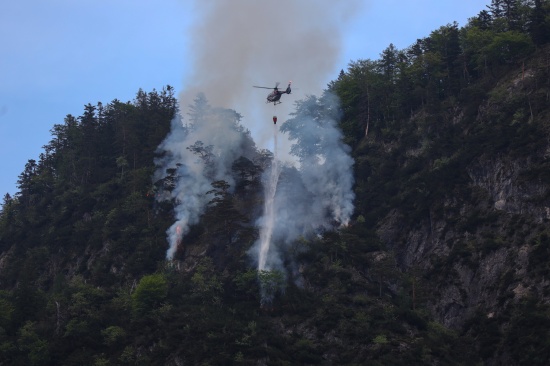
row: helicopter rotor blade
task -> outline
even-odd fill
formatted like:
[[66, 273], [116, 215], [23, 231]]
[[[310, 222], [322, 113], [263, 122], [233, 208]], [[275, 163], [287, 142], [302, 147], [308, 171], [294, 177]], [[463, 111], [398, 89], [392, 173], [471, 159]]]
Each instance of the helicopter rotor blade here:
[[254, 86], [252, 87], [259, 88], [269, 89], [273, 89], [275, 88], [269, 87], [258, 86]]

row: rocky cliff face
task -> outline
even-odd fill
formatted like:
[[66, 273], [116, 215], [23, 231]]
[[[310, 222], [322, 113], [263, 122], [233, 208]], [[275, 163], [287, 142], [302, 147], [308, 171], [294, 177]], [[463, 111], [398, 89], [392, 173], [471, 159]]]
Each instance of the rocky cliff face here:
[[[440, 159], [438, 163], [453, 164], [454, 175], [461, 177], [460, 181], [446, 180], [444, 194], [426, 194], [427, 208], [412, 219], [406, 209], [396, 205], [379, 221], [377, 232], [381, 240], [394, 251], [402, 267], [407, 272], [418, 268], [425, 274], [423, 280], [423, 295], [428, 307], [440, 322], [452, 328], [461, 329], [475, 316], [493, 319], [508, 313], [510, 308], [526, 298], [535, 297], [539, 303], [550, 304], [550, 281], [537, 268], [542, 260], [538, 255], [547, 253], [547, 227], [550, 216], [550, 181], [546, 172], [550, 151], [544, 107], [534, 107], [537, 96], [542, 93], [536, 86], [536, 61], [533, 68], [513, 75], [493, 88], [488, 94], [487, 100], [481, 103], [477, 113], [468, 120], [462, 110], [454, 111], [454, 117], [441, 122], [461, 126], [463, 149], [452, 153], [450, 158]], [[479, 139], [480, 126], [485, 126], [487, 132], [483, 138]], [[472, 152], [481, 144], [492, 148]], [[422, 155], [420, 150], [407, 158]], [[437, 169], [436, 163], [432, 163], [431, 170]]]

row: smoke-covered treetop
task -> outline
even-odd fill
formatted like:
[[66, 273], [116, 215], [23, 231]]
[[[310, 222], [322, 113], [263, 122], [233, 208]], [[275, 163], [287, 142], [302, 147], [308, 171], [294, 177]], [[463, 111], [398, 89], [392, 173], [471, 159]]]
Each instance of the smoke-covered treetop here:
[[[339, 111], [338, 99], [328, 93], [321, 98], [312, 97], [299, 103], [293, 118], [285, 123], [279, 132], [276, 124], [272, 126], [275, 145], [279, 134], [289, 131], [289, 139], [298, 141], [290, 153], [297, 155], [301, 166], [295, 179], [284, 173], [279, 181], [280, 165], [275, 154], [269, 166], [262, 162], [265, 156], [255, 145], [248, 130], [244, 129], [240, 123], [241, 116], [233, 110], [212, 107], [204, 94], [200, 93], [189, 108], [189, 122], [175, 121], [172, 125], [172, 131], [158, 148], [162, 158], [157, 159], [156, 181], [169, 181], [170, 185], [158, 195], [164, 200], [169, 200], [175, 203], [176, 220], [167, 233], [170, 246], [166, 257], [171, 260], [179, 249], [185, 247], [185, 237], [190, 231], [193, 225], [197, 225], [212, 199], [212, 186], [226, 182], [225, 191], [234, 192], [235, 187], [243, 185], [243, 168], [247, 168], [250, 175], [255, 176], [265, 169], [264, 190], [268, 196], [264, 197], [264, 216], [257, 219], [262, 239], [257, 245], [273, 244], [273, 249], [264, 251], [269, 258], [260, 260], [254, 257], [263, 250], [251, 249], [251, 263], [260, 263], [261, 268], [267, 263], [270, 268], [280, 267], [282, 253], [287, 245], [301, 237], [307, 237], [319, 230], [325, 230], [333, 226], [332, 221], [344, 226], [349, 222], [353, 209], [353, 194], [351, 190], [353, 181], [352, 161], [348, 154], [350, 150], [342, 142], [342, 136], [337, 127]], [[307, 156], [299, 151], [316, 151]], [[269, 234], [265, 238], [261, 230], [268, 230]], [[235, 176], [236, 170], [240, 170], [241, 176]]]

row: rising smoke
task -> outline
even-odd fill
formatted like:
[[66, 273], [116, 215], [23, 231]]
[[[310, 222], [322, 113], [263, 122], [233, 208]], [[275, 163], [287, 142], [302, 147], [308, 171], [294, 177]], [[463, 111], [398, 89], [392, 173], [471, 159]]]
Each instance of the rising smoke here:
[[[192, 225], [198, 222], [210, 198], [207, 194], [213, 181], [222, 179], [233, 185], [231, 163], [242, 155], [252, 160], [258, 154], [252, 135], [261, 147], [271, 143], [271, 116], [277, 114], [281, 123], [290, 112], [294, 100], [307, 94], [321, 92], [324, 83], [334, 72], [341, 49], [342, 28], [360, 4], [359, 0], [340, 2], [325, 0], [282, 0], [265, 2], [254, 0], [195, 1], [196, 25], [188, 32], [193, 42], [189, 51], [192, 63], [190, 75], [180, 96], [180, 104], [184, 111], [191, 105], [189, 118], [174, 121], [169, 135], [159, 147], [163, 157], [156, 162], [158, 167], [155, 180], [170, 180], [172, 185], [163, 194], [176, 203], [176, 221], [167, 232], [170, 247], [166, 258], [172, 259], [179, 244]], [[283, 125], [284, 138], [279, 142], [278, 157], [293, 156], [294, 165], [274, 159], [264, 177], [264, 190], [272, 206], [264, 208], [264, 216], [257, 221], [261, 237], [250, 252], [259, 269], [272, 270], [281, 268], [283, 255], [288, 244], [299, 237], [347, 223], [352, 213], [352, 160], [337, 128], [338, 108], [337, 99], [325, 93], [322, 98], [310, 97], [296, 103], [298, 108], [291, 119]], [[267, 91], [253, 89], [252, 85], [274, 86], [276, 80], [284, 84], [290, 79], [301, 90], [282, 97], [283, 104], [276, 107], [264, 103]], [[242, 123], [251, 133], [241, 127], [241, 116], [232, 110], [243, 113]], [[317, 110], [314, 116], [307, 110]]]
[[[330, 0], [277, 0], [269, 1], [247, 0], [211, 0], [207, 1], [195, 1], [195, 11], [198, 15], [194, 26], [188, 33], [191, 40], [191, 71], [181, 94], [181, 106], [188, 106], [199, 92], [204, 92], [213, 106], [235, 109], [244, 116], [243, 122], [260, 146], [271, 145], [271, 130], [265, 126], [274, 114], [278, 115], [280, 122], [292, 109], [293, 101], [309, 94], [317, 94], [321, 92], [330, 78], [337, 72], [336, 67], [342, 48], [342, 36], [346, 25], [364, 2], [359, 0], [334, 1]], [[274, 108], [272, 104], [263, 103], [269, 90], [253, 89], [253, 85], [272, 87], [279, 81], [284, 87], [291, 79], [295, 88], [292, 94], [282, 96], [283, 103]], [[281, 149], [280, 158], [284, 158], [285, 149]], [[284, 147], [286, 142], [282, 139], [279, 144]]]
[[[251, 251], [258, 257], [258, 270], [282, 270], [282, 258], [286, 248], [301, 237], [306, 238], [321, 231], [347, 225], [353, 212], [353, 160], [349, 155], [349, 147], [342, 142], [342, 135], [337, 126], [339, 115], [338, 99], [327, 91], [321, 98], [312, 96], [296, 103], [297, 108], [292, 117], [281, 126], [281, 132], [285, 132], [292, 143], [291, 152], [299, 161], [300, 165], [299, 169], [288, 166], [281, 169], [278, 164], [273, 164], [271, 171], [267, 172], [266, 187], [266, 208], [263, 216], [259, 221], [261, 232], [260, 238]], [[273, 207], [267, 207], [270, 202]]]
[[167, 231], [170, 246], [167, 252], [167, 258], [171, 260], [183, 236], [188, 233], [191, 226], [197, 223], [211, 197], [206, 194], [212, 189], [211, 183], [218, 180], [224, 180], [233, 186], [233, 177], [231, 173], [231, 168], [235, 160], [242, 156], [249, 159], [254, 159], [257, 154], [256, 147], [248, 131], [244, 129], [240, 123], [241, 116], [232, 110], [219, 108], [212, 108], [203, 95], [199, 94], [189, 114], [189, 122], [184, 127], [179, 117], [172, 121], [171, 132], [161, 144], [158, 150], [162, 157], [155, 162], [158, 168], [154, 177], [155, 182], [164, 181], [162, 199], [174, 199], [176, 221]]

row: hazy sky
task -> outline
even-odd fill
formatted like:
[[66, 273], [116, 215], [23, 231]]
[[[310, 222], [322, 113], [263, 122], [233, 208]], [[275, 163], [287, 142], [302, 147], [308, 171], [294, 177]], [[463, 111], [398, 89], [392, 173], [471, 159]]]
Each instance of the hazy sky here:
[[[158, 2], [143, 0], [20, 0], [3, 2], [0, 6], [0, 194], [15, 194], [17, 178], [28, 159], [36, 159], [50, 139], [50, 130], [54, 124], [62, 124], [66, 114], [81, 115], [85, 104], [108, 103], [116, 98], [122, 101], [132, 100], [139, 88], [150, 91], [154, 88], [158, 90], [168, 84], [175, 87], [177, 93], [184, 91], [193, 78], [193, 68], [190, 62], [193, 42], [197, 40], [196, 24], [202, 21], [191, 0], [165, 0]], [[491, 0], [365, 0], [341, 26], [342, 46], [332, 71], [327, 75], [319, 75], [319, 85], [321, 89], [331, 80], [336, 78], [340, 69], [346, 69], [348, 62], [359, 59], [376, 59], [391, 42], [399, 49], [405, 48], [439, 27], [457, 21], [462, 27], [469, 18], [482, 11]], [[296, 29], [304, 24], [294, 13], [284, 17], [284, 1], [280, 0], [281, 11], [274, 14], [275, 19], [264, 27], [274, 29], [272, 36], [278, 37], [277, 28]], [[275, 42], [268, 37], [256, 47], [284, 47], [285, 42]], [[300, 90], [293, 91], [293, 96], [299, 98], [300, 94], [318, 94], [320, 90]], [[268, 74], [261, 81], [242, 80], [246, 86], [272, 79]], [[296, 85], [301, 75], [290, 75]], [[260, 93], [258, 102], [263, 103], [265, 96]], [[273, 81], [287, 81], [275, 75]], [[246, 0], [226, 0], [231, 3]]]

